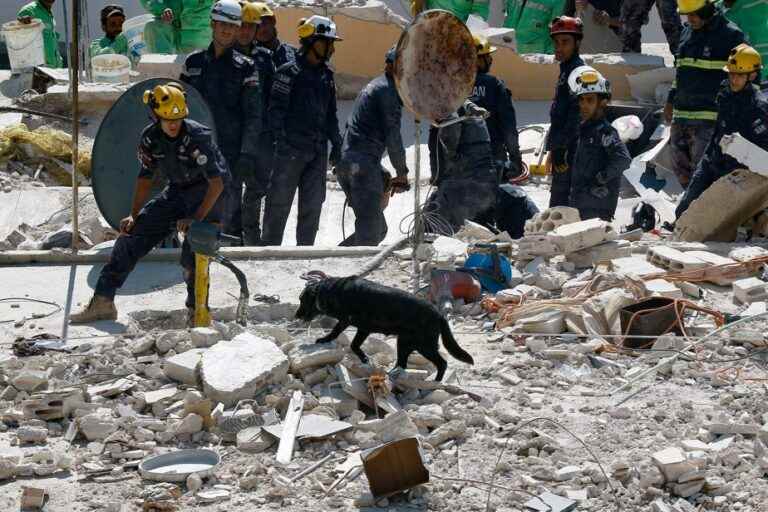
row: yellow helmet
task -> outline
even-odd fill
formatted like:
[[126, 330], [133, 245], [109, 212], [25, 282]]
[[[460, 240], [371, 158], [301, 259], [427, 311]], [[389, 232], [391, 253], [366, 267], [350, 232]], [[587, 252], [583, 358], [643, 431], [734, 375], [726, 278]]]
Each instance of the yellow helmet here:
[[497, 48], [491, 45], [485, 37], [474, 35], [474, 43], [477, 50], [477, 55], [487, 55], [496, 52]]
[[678, 10], [679, 14], [690, 14], [700, 10], [713, 1], [711, 0], [678, 0]]
[[188, 117], [188, 109], [184, 89], [182, 85], [176, 82], [170, 82], [166, 84], [156, 86], [151, 90], [145, 90], [143, 97], [143, 102], [149, 106], [157, 117], [168, 120], [179, 120]]
[[761, 56], [755, 49], [745, 43], [742, 43], [731, 50], [727, 63], [723, 70], [730, 73], [738, 73], [745, 74], [755, 72], [759, 72], [762, 68]]
[[262, 17], [275, 17], [274, 13], [266, 3], [260, 2], [251, 2], [247, 1], [243, 3], [242, 14], [242, 22], [245, 23], [254, 24], [259, 23]]

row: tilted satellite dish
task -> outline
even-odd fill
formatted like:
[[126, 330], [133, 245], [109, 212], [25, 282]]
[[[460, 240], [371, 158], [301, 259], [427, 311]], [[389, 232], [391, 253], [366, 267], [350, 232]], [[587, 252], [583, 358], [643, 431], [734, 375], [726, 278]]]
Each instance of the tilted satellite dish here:
[[[137, 156], [138, 147], [143, 129], [152, 123], [149, 107], [142, 102], [144, 90], [152, 89], [156, 85], [178, 80], [167, 78], [154, 78], [137, 83], [120, 96], [110, 109], [99, 127], [94, 143], [92, 154], [92, 187], [95, 199], [102, 215], [113, 228], [118, 229], [120, 221], [130, 213], [134, 188], [140, 168]], [[190, 85], [183, 84], [186, 92], [186, 97], [191, 119], [200, 122], [215, 131], [213, 116], [207, 104], [200, 93]], [[162, 187], [159, 181], [152, 195]]]
[[441, 10], [429, 10], [419, 14], [401, 35], [397, 45], [397, 55], [394, 68], [395, 83], [404, 105], [418, 118], [435, 123], [443, 120], [456, 111], [471, 94], [476, 78], [476, 51], [472, 34], [463, 22], [451, 13]]

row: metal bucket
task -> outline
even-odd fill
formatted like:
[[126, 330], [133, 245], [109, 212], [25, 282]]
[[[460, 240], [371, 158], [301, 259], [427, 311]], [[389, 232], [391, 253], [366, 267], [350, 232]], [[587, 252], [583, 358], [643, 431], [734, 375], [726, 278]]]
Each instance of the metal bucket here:
[[[625, 336], [622, 342], [623, 347], [636, 349], [645, 348], [651, 348], [657, 337], [668, 333], [683, 334], [679, 324], [676, 309], [676, 300], [666, 297], [652, 297], [621, 309], [620, 318], [622, 332]], [[654, 336], [654, 338], [644, 338], [635, 336]]]

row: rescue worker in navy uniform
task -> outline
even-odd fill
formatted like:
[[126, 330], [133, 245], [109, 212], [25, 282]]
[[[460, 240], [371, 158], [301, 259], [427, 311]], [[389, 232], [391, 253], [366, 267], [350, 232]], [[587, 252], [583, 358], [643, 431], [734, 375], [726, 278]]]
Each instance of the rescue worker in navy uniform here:
[[723, 136], [739, 132], [744, 138], [768, 151], [768, 99], [758, 86], [762, 64], [760, 54], [750, 46], [742, 44], [732, 49], [725, 68], [728, 73], [728, 80], [724, 81], [718, 97], [718, 115], [714, 133], [683, 197], [676, 210], [677, 219], [681, 216], [697, 198], [717, 180], [742, 166], [732, 157], [723, 153], [720, 144]]
[[[242, 235], [244, 245], [249, 246], [261, 245], [261, 228], [260, 224], [262, 201], [266, 194], [271, 176], [274, 140], [268, 121], [262, 121], [261, 132], [258, 137], [258, 150], [253, 156], [253, 170], [243, 176], [245, 187], [242, 203]], [[262, 105], [262, 112], [266, 114], [275, 72], [275, 66], [272, 52], [256, 43], [255, 37], [261, 23], [265, 10], [271, 13], [266, 5], [253, 2], [242, 2], [242, 23], [237, 40], [237, 50], [253, 59], [259, 74], [263, 100]]]
[[579, 55], [579, 47], [583, 34], [583, 26], [580, 19], [564, 16], [560, 16], [552, 21], [550, 28], [550, 35], [554, 43], [556, 60], [560, 61], [560, 72], [553, 102], [550, 111], [551, 126], [547, 142], [548, 157], [547, 164], [551, 170], [552, 178], [549, 207], [568, 206], [571, 186], [571, 168], [576, 148], [579, 122], [579, 112], [578, 101], [569, 87], [568, 79], [573, 70], [585, 64]]
[[486, 121], [491, 143], [492, 156], [498, 167], [506, 167], [512, 176], [519, 175], [522, 171], [522, 160], [519, 145], [516, 115], [510, 91], [506, 87], [503, 81], [489, 73], [492, 63], [492, 53], [498, 50], [485, 39], [478, 36], [474, 37], [478, 57], [476, 82], [470, 100], [480, 107], [489, 111], [490, 115]]
[[258, 2], [252, 2], [260, 12], [260, 20], [256, 34], [256, 40], [259, 46], [263, 47], [271, 51], [273, 56], [273, 61], [277, 69], [281, 66], [290, 61], [295, 61], [297, 49], [287, 43], [281, 41], [277, 36], [276, 21], [276, 17], [274, 13], [266, 3]]
[[731, 49], [744, 42], [744, 35], [737, 27], [728, 21], [711, 0], [678, 0], [679, 12], [687, 16], [688, 23], [684, 26], [675, 60], [676, 76], [664, 110], [665, 121], [671, 124], [670, 143], [674, 172], [683, 188], [687, 186], [714, 132], [717, 115], [716, 100], [720, 86], [726, 75], [722, 70], [727, 61]]
[[[139, 260], [176, 229], [184, 234], [194, 221], [219, 222], [223, 213], [223, 199], [221, 195], [229, 176], [225, 160], [218, 148], [208, 127], [188, 119], [188, 111], [183, 85], [172, 82], [144, 92], [144, 102], [149, 105], [156, 121], [144, 129], [138, 151], [140, 170], [134, 192], [130, 215], [120, 221], [120, 235], [115, 242], [109, 261], [102, 269], [92, 299], [84, 310], [70, 317], [70, 323], [85, 323], [118, 318], [114, 301], [115, 295]], [[187, 288], [186, 306], [192, 314], [195, 304], [195, 259], [186, 239], [182, 245], [181, 263]], [[161, 175], [169, 182], [160, 194], [145, 204], [151, 192], [155, 172]]]
[[[299, 23], [298, 30], [301, 46], [295, 62], [288, 62], [277, 70], [273, 84], [268, 115], [275, 139], [274, 167], [266, 201], [262, 244], [279, 246], [282, 242], [285, 228], [295, 193], [298, 188], [298, 215], [296, 231], [296, 245], [313, 245], [319, 226], [320, 216], [326, 193], [326, 175], [329, 162], [334, 167], [339, 160], [342, 140], [338, 125], [334, 74], [327, 64], [334, 52], [334, 42], [342, 39], [337, 36], [336, 25], [329, 18], [315, 15]], [[328, 150], [329, 140], [332, 147], [329, 159]]]
[[[213, 40], [208, 49], [194, 52], [187, 57], [180, 80], [195, 87], [205, 99], [213, 114], [219, 146], [233, 175], [227, 189], [227, 204], [224, 222], [224, 232], [230, 235], [240, 237], [242, 228], [242, 191], [244, 179], [254, 171], [263, 121], [263, 98], [259, 74], [252, 59], [234, 49], [241, 21], [241, 8], [236, 0], [220, 0], [213, 5], [211, 13]], [[253, 223], [251, 219], [246, 219], [246, 224]]]
[[578, 98], [581, 121], [576, 152], [573, 160], [570, 199], [570, 206], [578, 209], [582, 220], [597, 218], [612, 222], [617, 207], [622, 173], [629, 167], [631, 160], [627, 147], [621, 140], [616, 130], [605, 118], [605, 111], [611, 96], [610, 83], [598, 72], [587, 65], [574, 71], [574, 76], [570, 81], [573, 85], [574, 95]]
[[[467, 219], [485, 224], [495, 205], [498, 180], [491, 153], [490, 138], [483, 115], [488, 115], [486, 111], [467, 100], [458, 111], [442, 122], [462, 120], [440, 128], [431, 127], [429, 138], [431, 177], [430, 182], [438, 188], [429, 198], [425, 207], [425, 214], [439, 219], [440, 227], [452, 229], [430, 229], [445, 235], [451, 235], [459, 230]], [[428, 222], [426, 228], [432, 223]]]
[[[355, 232], [341, 242], [341, 246], [377, 246], [387, 234], [387, 226], [383, 211], [386, 204], [384, 193], [399, 193], [408, 190], [408, 170], [401, 134], [401, 124], [402, 104], [395, 86], [393, 72], [396, 51], [394, 47], [387, 52], [385, 59], [385, 73], [372, 81], [359, 93], [347, 123], [342, 149], [341, 159], [336, 168], [338, 180], [355, 214]], [[381, 165], [380, 161], [386, 149], [397, 176], [393, 178]]]

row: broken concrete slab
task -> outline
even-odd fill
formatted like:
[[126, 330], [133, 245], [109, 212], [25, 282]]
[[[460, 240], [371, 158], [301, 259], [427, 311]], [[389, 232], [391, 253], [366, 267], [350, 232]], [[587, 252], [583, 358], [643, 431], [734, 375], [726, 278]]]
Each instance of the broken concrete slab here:
[[192, 386], [198, 385], [199, 375], [198, 370], [204, 355], [208, 349], [193, 349], [166, 359], [163, 364], [163, 370], [167, 378]]
[[277, 437], [268, 434], [259, 426], [254, 426], [242, 430], [237, 433], [237, 439], [236, 443], [239, 450], [256, 453], [260, 453], [274, 445], [277, 441]]
[[632, 243], [626, 240], [613, 240], [582, 250], [572, 252], [566, 255], [566, 260], [574, 264], [576, 268], [589, 268], [598, 263], [604, 262], [623, 257], [630, 257], [632, 254]]
[[667, 482], [677, 482], [678, 477], [696, 468], [691, 463], [687, 461], [686, 457], [683, 451], [675, 447], [671, 447], [664, 450], [657, 452], [652, 455], [652, 460], [664, 475]]
[[677, 221], [675, 227], [675, 237], [682, 241], [717, 241], [730, 242], [735, 241], [738, 227], [768, 206], [768, 178], [744, 169], [738, 169], [719, 179], [702, 194], [699, 198], [692, 202], [690, 206]]
[[203, 387], [206, 397], [229, 406], [235, 405], [238, 400], [252, 398], [259, 388], [271, 382], [277, 382], [287, 374], [289, 363], [288, 359], [276, 344], [269, 340], [244, 332], [230, 341], [220, 342], [206, 351], [203, 355], [200, 370]]
[[290, 361], [290, 370], [295, 373], [300, 371], [319, 366], [334, 365], [340, 362], [344, 357], [345, 353], [343, 348], [339, 346], [337, 341], [319, 344], [314, 342], [314, 340], [302, 340], [287, 354]]
[[222, 335], [217, 330], [210, 327], [197, 327], [190, 330], [190, 341], [195, 348], [207, 348], [211, 347], [217, 343], [222, 339]]
[[620, 275], [643, 277], [659, 274], [660, 275], [665, 273], [665, 270], [650, 263], [644, 258], [635, 256], [613, 259], [611, 262], [611, 270]]
[[650, 247], [646, 253], [646, 257], [648, 261], [655, 265], [674, 272], [684, 272], [703, 268], [709, 265], [705, 262], [700, 260], [692, 255], [664, 245], [657, 245], [659, 246]]
[[740, 133], [736, 132], [722, 137], [720, 144], [723, 153], [732, 157], [752, 172], [763, 176], [768, 177], [768, 154], [765, 150], [743, 137]]
[[674, 299], [683, 298], [683, 294], [682, 290], [670, 282], [663, 279], [651, 279], [653, 280], [644, 281], [643, 284], [647, 293], [652, 296], [659, 296], [672, 298]]
[[753, 278], [741, 279], [733, 282], [733, 290], [734, 298], [739, 302], [743, 304], [750, 304], [754, 302], [768, 300], [768, 284], [758, 278], [752, 277]]
[[141, 55], [138, 63], [136, 64], [135, 69], [139, 74], [140, 80], [144, 80], [152, 78], [157, 78], [176, 77], [180, 76], [184, 66], [186, 55], [168, 54], [150, 54]]
[[[712, 266], [724, 265], [736, 263], [736, 261], [730, 258], [724, 257], [708, 251], [686, 251], [685, 254], [692, 256]], [[717, 276], [710, 279], [708, 281], [721, 286], [725, 286], [731, 284], [735, 278], [723, 276]], [[748, 275], [745, 270], [744, 276]]]
[[564, 253], [568, 253], [581, 250], [598, 245], [606, 241], [616, 238], [616, 233], [613, 229], [610, 224], [599, 219], [591, 219], [575, 223], [563, 225], [553, 230], [550, 234], [550, 238], [555, 245]]

